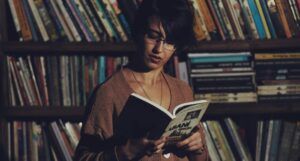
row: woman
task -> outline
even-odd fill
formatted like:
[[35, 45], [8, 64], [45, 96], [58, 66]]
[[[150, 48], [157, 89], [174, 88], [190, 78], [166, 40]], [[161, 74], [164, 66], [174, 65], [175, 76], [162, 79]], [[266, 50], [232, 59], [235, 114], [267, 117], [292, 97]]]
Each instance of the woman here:
[[179, 160], [195, 160], [200, 161], [208, 159], [208, 155], [202, 126], [198, 125], [198, 129], [187, 138], [177, 143], [175, 150], [168, 153], [164, 152], [165, 136], [156, 140], [149, 140], [146, 136], [138, 139], [129, 139], [122, 144], [116, 143], [114, 140], [117, 120], [130, 94], [134, 92], [147, 98], [161, 105], [171, 112], [176, 105], [193, 100], [193, 95], [189, 86], [185, 83], [168, 75], [163, 72], [163, 67], [176, 51], [178, 51], [194, 40], [193, 25], [193, 15], [186, 0], [144, 0], [139, 9], [133, 28], [133, 36], [137, 46], [137, 53], [131, 56], [129, 65], [117, 72], [104, 83], [97, 88], [88, 106], [89, 111], [86, 116], [86, 121], [83, 127], [81, 139], [76, 151], [75, 160], [93, 160], [112, 161], [135, 160], [148, 160], [153, 161], [168, 160], [172, 161]]

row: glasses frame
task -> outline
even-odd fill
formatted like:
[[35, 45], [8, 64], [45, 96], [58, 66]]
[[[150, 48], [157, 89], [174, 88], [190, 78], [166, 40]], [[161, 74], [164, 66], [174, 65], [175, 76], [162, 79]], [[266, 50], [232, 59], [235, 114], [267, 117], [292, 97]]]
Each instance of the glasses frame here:
[[[153, 44], [161, 43], [162, 41], [163, 48], [164, 50], [171, 51], [175, 51], [176, 49], [175, 45], [173, 44], [168, 43], [166, 40], [166, 38], [163, 38], [162, 34], [161, 33], [157, 31], [152, 29], [148, 29], [146, 33], [145, 32], [145, 37], [148, 43]], [[154, 38], [150, 37], [148, 33], [150, 32], [154, 32], [159, 35], [157, 38]]]

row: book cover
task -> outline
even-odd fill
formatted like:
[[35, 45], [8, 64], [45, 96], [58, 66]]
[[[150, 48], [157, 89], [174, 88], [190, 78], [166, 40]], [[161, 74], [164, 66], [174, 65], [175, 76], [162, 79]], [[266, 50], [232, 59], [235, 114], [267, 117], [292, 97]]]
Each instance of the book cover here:
[[150, 139], [157, 139], [163, 136], [168, 136], [168, 143], [173, 143], [186, 137], [189, 136], [193, 129], [198, 125], [208, 106], [209, 102], [205, 100], [200, 100], [181, 104], [175, 107], [172, 113], [165, 108], [133, 92], [128, 99], [125, 105], [123, 110], [119, 116], [119, 122], [117, 122], [117, 131], [116, 135], [117, 139], [139, 138], [140, 137], [146, 136]]

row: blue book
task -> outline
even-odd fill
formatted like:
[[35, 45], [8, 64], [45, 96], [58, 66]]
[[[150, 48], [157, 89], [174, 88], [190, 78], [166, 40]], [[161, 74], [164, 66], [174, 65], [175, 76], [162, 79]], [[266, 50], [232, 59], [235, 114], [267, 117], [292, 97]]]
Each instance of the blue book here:
[[205, 63], [222, 62], [240, 62], [249, 61], [250, 57], [248, 56], [236, 56], [230, 55], [232, 56], [228, 56], [212, 57], [201, 57], [197, 58], [197, 57], [189, 59], [191, 60], [191, 63]]
[[266, 34], [263, 26], [261, 18], [259, 14], [259, 12], [254, 1], [255, 0], [248, 0], [248, 3], [253, 16], [254, 21], [257, 29], [258, 33], [260, 39], [264, 39], [266, 38]]
[[270, 148], [269, 157], [269, 161], [276, 161], [277, 159], [278, 150], [280, 141], [281, 127], [282, 121], [280, 120], [274, 120], [272, 132], [271, 136], [272, 135]]
[[98, 73], [99, 77], [99, 83], [103, 83], [104, 82], [106, 78], [105, 74], [106, 68], [105, 69], [106, 65], [105, 56], [99, 56], [99, 61], [98, 59], [99, 63], [99, 75]]
[[271, 36], [273, 39], [277, 38], [277, 36], [273, 23], [272, 23], [270, 15], [268, 11], [268, 7], [265, 0], [260, 0], [260, 4], [261, 4], [264, 15], [267, 22], [267, 24], [269, 28], [271, 35]]

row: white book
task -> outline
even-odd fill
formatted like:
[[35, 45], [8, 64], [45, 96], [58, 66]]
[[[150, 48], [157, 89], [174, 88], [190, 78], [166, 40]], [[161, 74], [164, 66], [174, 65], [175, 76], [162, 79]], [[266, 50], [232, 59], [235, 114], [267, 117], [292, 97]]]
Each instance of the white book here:
[[56, 0], [57, 5], [59, 8], [66, 22], [72, 33], [74, 38], [75, 38], [75, 40], [79, 42], [83, 40], [82, 39], [73, 22], [63, 3], [62, 0]]
[[40, 15], [36, 6], [34, 2], [34, 0], [28, 0], [29, 5], [32, 12], [34, 18], [39, 29], [39, 31], [42, 37], [43, 41], [47, 42], [50, 39], [45, 27], [45, 26]]
[[13, 82], [15, 86], [17, 93], [18, 99], [20, 103], [20, 106], [23, 106], [24, 105], [24, 101], [20, 91], [21, 89], [19, 83], [18, 78], [16, 74], [17, 71], [16, 70], [14, 67], [12, 60], [14, 58], [10, 57], [7, 59], [9, 59], [8, 62], [10, 71], [11, 71]]
[[30, 56], [27, 56], [27, 58], [29, 69], [29, 73], [30, 71], [29, 75], [30, 75], [33, 82], [34, 87], [33, 87], [37, 95], [38, 105], [42, 105], [43, 104], [43, 100], [42, 102], [40, 91], [39, 91], [36, 79], [33, 69], [31, 60]]
[[13, 19], [13, 20], [16, 30], [18, 33], [21, 32], [20, 25], [16, 11], [15, 4], [14, 6], [13, 0], [8, 0], [9, 5], [10, 9]]
[[56, 0], [50, 0], [50, 2], [52, 6], [56, 16], [58, 19], [58, 20], [62, 26], [62, 27], [66, 34], [69, 41], [71, 42], [75, 41], [74, 40], [73, 36], [65, 21], [62, 15], [62, 11], [61, 13], [55, 1]]

